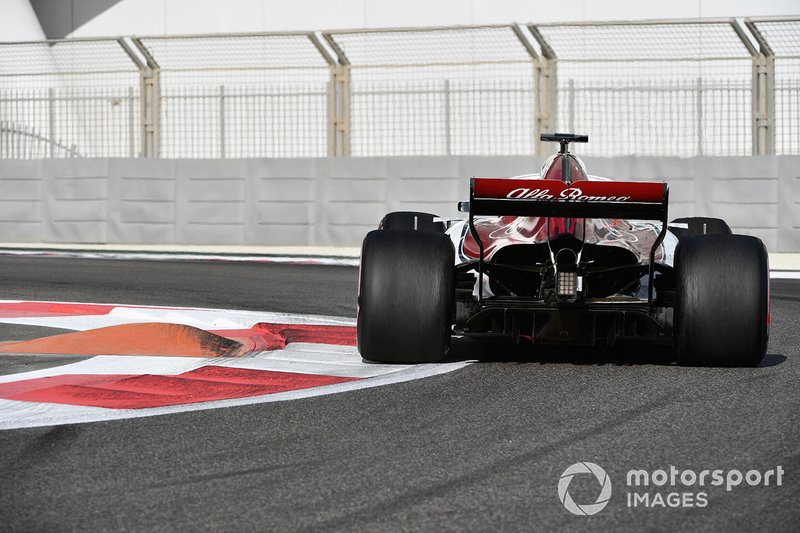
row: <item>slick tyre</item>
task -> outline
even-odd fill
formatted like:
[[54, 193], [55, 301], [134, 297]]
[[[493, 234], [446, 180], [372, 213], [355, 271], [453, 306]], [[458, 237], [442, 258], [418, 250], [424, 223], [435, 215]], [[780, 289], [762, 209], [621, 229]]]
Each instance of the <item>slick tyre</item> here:
[[675, 254], [676, 302], [674, 313], [674, 331], [678, 364], [693, 366], [757, 366], [765, 355], [768, 337], [769, 307], [769, 276], [767, 252], [762, 242], [755, 237], [740, 235], [700, 235], [684, 237], [678, 244]]
[[428, 213], [420, 212], [403, 211], [389, 213], [383, 218], [379, 226], [380, 229], [391, 230], [412, 230], [431, 231], [439, 233], [444, 233], [446, 228], [444, 223], [438, 216]]
[[362, 357], [368, 360], [386, 363], [425, 363], [442, 361], [449, 348], [453, 310], [455, 269], [454, 264], [454, 251], [451, 241], [445, 234], [428, 231], [398, 230], [376, 230], [367, 234], [362, 247], [358, 301], [357, 332], [357, 344]]
[[686, 224], [687, 228], [677, 227], [671, 227], [670, 231], [680, 239], [687, 236], [700, 235], [730, 235], [732, 232], [727, 223], [722, 219], [706, 217], [688, 217], [686, 218], [679, 218], [672, 221], [672, 224]]

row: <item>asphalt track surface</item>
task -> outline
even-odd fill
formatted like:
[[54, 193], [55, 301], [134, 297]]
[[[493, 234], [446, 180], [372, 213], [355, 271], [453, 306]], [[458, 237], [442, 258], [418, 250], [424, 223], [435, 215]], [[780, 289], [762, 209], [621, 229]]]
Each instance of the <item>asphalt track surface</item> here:
[[[581, 531], [624, 530], [793, 531], [800, 529], [800, 332], [800, 281], [772, 280], [772, 336], [763, 366], [746, 370], [675, 367], [669, 355], [644, 348], [596, 355], [567, 350], [544, 353], [465, 341], [455, 343], [455, 357], [483, 360], [455, 372], [416, 381], [314, 398], [110, 422], [0, 431], [0, 531], [175, 531], [360, 530]], [[191, 263], [0, 257], [2, 298], [228, 308], [354, 316], [356, 268], [237, 263]], [[624, 475], [629, 470], [667, 468], [672, 464], [681, 469], [785, 469], [782, 487], [706, 487], [708, 506], [701, 508], [628, 508]], [[573, 516], [560, 504], [556, 486], [563, 470], [579, 460], [597, 463], [608, 472], [614, 490], [608, 506], [595, 516]], [[592, 504], [600, 489], [592, 476], [576, 476], [569, 488], [574, 500]], [[51, 358], [0, 357], [0, 372], [7, 373], [53, 363]], [[15, 340], [48, 334], [40, 328], [1, 325], [0, 340]], [[683, 487], [648, 492], [700, 491]]]

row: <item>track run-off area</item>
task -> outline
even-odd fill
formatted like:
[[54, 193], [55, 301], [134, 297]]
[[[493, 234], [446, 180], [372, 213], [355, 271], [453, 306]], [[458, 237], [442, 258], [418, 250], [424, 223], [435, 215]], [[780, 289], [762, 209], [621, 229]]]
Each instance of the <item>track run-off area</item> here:
[[[619, 531], [697, 529], [716, 531], [795, 531], [800, 521], [800, 391], [800, 279], [772, 279], [769, 353], [759, 368], [689, 368], [676, 366], [670, 354], [641, 346], [600, 353], [455, 339], [450, 362], [431, 372], [415, 367], [383, 369], [361, 362], [352, 344], [358, 271], [356, 267], [211, 260], [182, 261], [0, 255], [0, 344], [0, 399], [17, 394], [6, 387], [15, 375], [27, 372], [42, 379], [59, 368], [92, 364], [92, 353], [41, 354], [41, 341], [62, 348], [82, 345], [81, 332], [116, 326], [100, 345], [116, 384], [70, 381], [57, 390], [67, 409], [114, 410], [113, 405], [74, 405], [83, 385], [113, 392], [108, 397], [139, 415], [118, 419], [88, 418], [80, 422], [0, 429], [1, 530], [15, 531], [468, 530]], [[135, 404], [149, 386], [188, 373], [222, 394], [235, 382], [237, 400], [201, 397], [193, 409]], [[201, 350], [185, 360], [180, 353], [134, 360], [138, 355], [116, 353], [120, 337], [131, 346], [157, 336]], [[313, 382], [300, 393], [272, 388], [278, 373], [343, 378], [338, 382]], [[592, 516], [575, 516], [563, 502], [565, 493], [578, 504], [608, 503]], [[599, 465], [608, 479], [572, 468], [577, 463]], [[629, 485], [630, 472], [648, 472], [649, 486]], [[321, 361], [337, 369], [319, 373], [304, 365]], [[265, 324], [280, 325], [267, 331], [277, 345], [262, 345]], [[58, 307], [29, 304], [23, 310], [18, 302], [60, 302]], [[163, 369], [141, 368], [141, 361], [157, 360]], [[709, 471], [703, 486], [691, 475]], [[714, 471], [720, 471], [724, 483], [712, 484]], [[673, 478], [657, 485], [660, 470]], [[109, 309], [75, 304], [112, 304]], [[118, 386], [131, 376], [136, 386]], [[269, 396], [286, 401], [250, 401]], [[408, 379], [380, 379], [405, 373]]]

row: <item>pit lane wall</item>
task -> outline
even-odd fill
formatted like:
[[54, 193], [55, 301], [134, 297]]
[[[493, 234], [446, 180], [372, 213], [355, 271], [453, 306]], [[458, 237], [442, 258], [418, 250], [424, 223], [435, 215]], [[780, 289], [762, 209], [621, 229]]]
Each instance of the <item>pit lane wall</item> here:
[[[27, 243], [196, 244], [357, 246], [366, 232], [376, 227], [385, 212], [397, 210], [419, 210], [457, 218], [456, 201], [467, 199], [469, 176], [500, 177], [536, 172], [542, 160], [534, 157], [453, 157], [426, 157], [210, 160], [91, 159], [0, 160], [0, 241]], [[725, 218], [736, 232], [760, 236], [771, 252], [800, 252], [800, 156], [751, 156], [678, 158], [650, 157], [584, 158], [590, 173], [625, 180], [667, 180], [671, 191], [670, 218], [689, 216], [711, 216]]]

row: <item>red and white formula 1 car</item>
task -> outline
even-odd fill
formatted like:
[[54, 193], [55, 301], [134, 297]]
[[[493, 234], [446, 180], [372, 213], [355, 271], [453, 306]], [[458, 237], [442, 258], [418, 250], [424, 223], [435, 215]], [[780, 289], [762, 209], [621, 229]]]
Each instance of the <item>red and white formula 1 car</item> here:
[[357, 329], [358, 349], [366, 360], [393, 363], [439, 362], [447, 355], [452, 335], [504, 334], [516, 343], [610, 346], [636, 341], [673, 343], [679, 364], [694, 365], [748, 366], [759, 364], [766, 351], [769, 323], [769, 276], [767, 251], [756, 237], [732, 234], [725, 221], [711, 218], [684, 218], [668, 223], [668, 185], [660, 182], [618, 182], [587, 175], [582, 162], [569, 151], [569, 142], [588, 142], [588, 135], [545, 134], [541, 140], [560, 142], [560, 151], [546, 162], [540, 174], [515, 178], [471, 178], [469, 201], [458, 204], [461, 211], [469, 213], [467, 220], [444, 220], [429, 213], [391, 212], [364, 238], [361, 255]]

